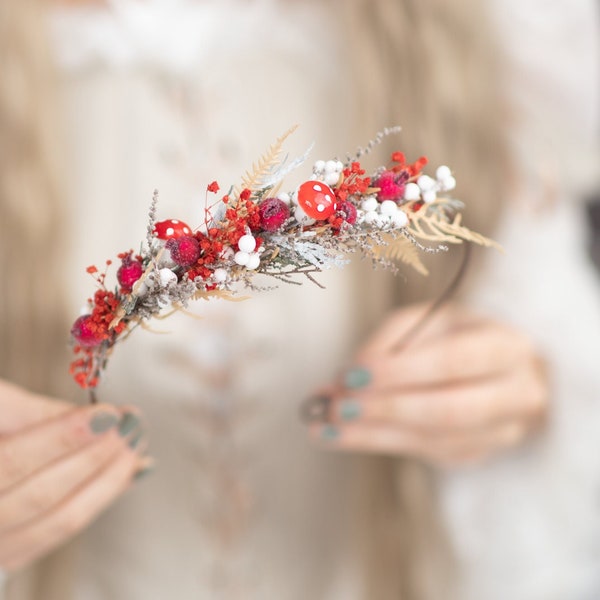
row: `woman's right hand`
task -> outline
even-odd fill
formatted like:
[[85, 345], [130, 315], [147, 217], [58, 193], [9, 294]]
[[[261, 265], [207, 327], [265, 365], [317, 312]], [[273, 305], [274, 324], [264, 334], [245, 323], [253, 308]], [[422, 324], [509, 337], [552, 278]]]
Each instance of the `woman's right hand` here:
[[110, 405], [93, 405], [81, 407], [35, 395], [0, 380], [0, 568], [10, 571], [24, 566], [58, 546], [86, 526], [128, 488], [135, 475], [148, 467], [148, 459], [142, 456], [143, 433], [139, 416], [130, 410], [122, 410]]

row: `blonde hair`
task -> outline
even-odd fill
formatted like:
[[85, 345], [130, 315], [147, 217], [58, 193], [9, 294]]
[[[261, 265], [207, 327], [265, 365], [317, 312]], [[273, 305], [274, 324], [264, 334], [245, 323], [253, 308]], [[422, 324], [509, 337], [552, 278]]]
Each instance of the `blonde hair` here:
[[0, 132], [0, 272], [0, 376], [47, 393], [56, 391], [63, 376], [67, 343], [64, 296], [59, 268], [62, 252], [63, 208], [60, 167], [57, 158], [56, 116], [53, 92], [55, 87], [38, 4], [35, 0], [12, 1], [0, 4]]

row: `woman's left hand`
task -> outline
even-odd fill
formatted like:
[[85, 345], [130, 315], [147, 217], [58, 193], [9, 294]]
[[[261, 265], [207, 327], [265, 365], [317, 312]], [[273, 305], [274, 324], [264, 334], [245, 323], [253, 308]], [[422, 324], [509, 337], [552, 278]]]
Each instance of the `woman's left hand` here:
[[437, 465], [448, 466], [477, 462], [523, 441], [542, 421], [548, 406], [548, 383], [543, 363], [526, 336], [510, 327], [454, 306], [443, 308], [404, 349], [398, 347], [403, 337], [425, 312], [423, 305], [395, 311], [358, 353], [353, 365], [335, 385], [309, 401], [305, 407], [313, 437], [333, 449], [353, 451], [415, 456]]

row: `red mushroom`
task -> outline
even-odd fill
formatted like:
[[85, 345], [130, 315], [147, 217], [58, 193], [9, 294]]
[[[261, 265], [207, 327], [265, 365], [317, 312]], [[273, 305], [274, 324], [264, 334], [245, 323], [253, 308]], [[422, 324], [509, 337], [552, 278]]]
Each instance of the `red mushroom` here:
[[311, 180], [303, 183], [298, 190], [298, 203], [309, 217], [319, 220], [324, 220], [331, 216], [336, 211], [335, 195], [332, 189], [322, 181]]
[[192, 234], [191, 228], [185, 222], [175, 219], [169, 219], [155, 223], [154, 232], [157, 238], [163, 240], [176, 239], [183, 236], [188, 236]]

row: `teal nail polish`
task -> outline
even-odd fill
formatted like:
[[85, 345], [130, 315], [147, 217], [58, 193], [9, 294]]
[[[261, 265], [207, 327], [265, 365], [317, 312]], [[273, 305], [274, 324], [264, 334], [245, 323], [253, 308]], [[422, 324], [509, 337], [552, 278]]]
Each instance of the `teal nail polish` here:
[[344, 385], [348, 388], [353, 389], [364, 387], [371, 382], [372, 378], [370, 371], [362, 367], [354, 367], [346, 372], [343, 378]]
[[339, 409], [339, 414], [341, 419], [345, 421], [350, 421], [355, 420], [359, 418], [361, 414], [361, 405], [357, 401], [353, 400], [344, 400], [340, 402]]
[[128, 442], [128, 446], [133, 450], [135, 450], [145, 438], [144, 433], [145, 432], [140, 430], [135, 434], [132, 437]]
[[118, 429], [119, 434], [123, 437], [127, 436], [140, 426], [141, 422], [139, 417], [133, 413], [128, 412], [123, 415], [119, 424]]
[[149, 466], [140, 470], [136, 473], [135, 474], [133, 478], [136, 482], [142, 479], [154, 471], [154, 467], [153, 466]]
[[326, 441], [333, 441], [338, 438], [339, 434], [339, 430], [334, 426], [330, 424], [326, 424], [321, 430], [321, 438]]
[[113, 428], [117, 425], [119, 421], [117, 416], [112, 413], [106, 412], [96, 412], [92, 417], [90, 421], [90, 427], [91, 431], [95, 434], [101, 434]]

